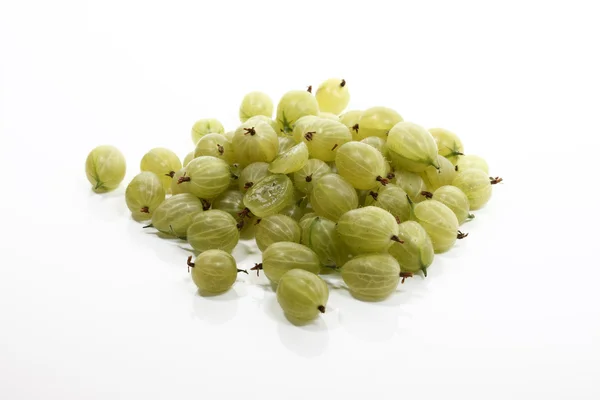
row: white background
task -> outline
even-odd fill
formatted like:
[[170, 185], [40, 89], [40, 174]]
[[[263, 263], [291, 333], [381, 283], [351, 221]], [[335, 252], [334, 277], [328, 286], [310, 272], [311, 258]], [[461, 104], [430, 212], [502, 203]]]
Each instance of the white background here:
[[[597, 254], [598, 232], [599, 65], [599, 30], [594, 1], [413, 2], [287, 1], [2, 1], [0, 8], [0, 151], [2, 239], [0, 243], [0, 399], [143, 399], [230, 398], [297, 399], [353, 397], [368, 399], [505, 399], [509, 398], [592, 399], [600, 398], [600, 265]], [[169, 147], [182, 156], [193, 149], [189, 129], [198, 118], [215, 117], [235, 129], [239, 103], [246, 91], [264, 90], [276, 101], [286, 90], [315, 86], [328, 77], [345, 77], [351, 93], [351, 109], [382, 105], [397, 109], [407, 121], [449, 128], [460, 135], [468, 152], [483, 156], [505, 183], [495, 187], [491, 202], [463, 229], [471, 234], [447, 254], [437, 256], [427, 279], [412, 278], [389, 300], [375, 305], [353, 300], [344, 289], [332, 290], [328, 312], [310, 327], [298, 328], [287, 323], [263, 280], [243, 275], [229, 294], [209, 299], [198, 297], [184, 264], [188, 253], [176, 241], [160, 240], [131, 220], [123, 200], [124, 186], [139, 170], [140, 156], [155, 146]], [[91, 148], [104, 143], [116, 145], [127, 155], [128, 174], [120, 190], [104, 196], [92, 194], [84, 173], [84, 161]], [[241, 265], [248, 266], [261, 255], [253, 254]]]

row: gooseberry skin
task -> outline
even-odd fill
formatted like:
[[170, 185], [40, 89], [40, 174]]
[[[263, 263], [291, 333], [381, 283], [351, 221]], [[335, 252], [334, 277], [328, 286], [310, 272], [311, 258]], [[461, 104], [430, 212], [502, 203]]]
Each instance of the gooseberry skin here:
[[273, 173], [277, 173], [290, 174], [302, 169], [309, 159], [309, 154], [308, 149], [305, 143], [301, 142], [284, 152], [279, 154], [271, 163], [268, 170]]
[[391, 213], [395, 217], [396, 217], [401, 221], [405, 221], [409, 220], [411, 211], [410, 203], [407, 198], [407, 194], [400, 186], [393, 184], [389, 184], [385, 186], [381, 186], [376, 192], [372, 192], [367, 195], [364, 202], [364, 206], [373, 206], [381, 208]]
[[278, 137], [272, 127], [268, 123], [251, 118], [237, 128], [233, 137], [232, 142], [233, 149], [236, 161], [244, 167], [255, 162], [270, 162], [277, 156], [279, 148], [279, 142]]
[[436, 168], [440, 167], [437, 159], [438, 151], [435, 141], [430, 133], [424, 128], [416, 124], [409, 122], [400, 122], [393, 126], [389, 132], [386, 144], [389, 150], [392, 162], [396, 168], [418, 173], [422, 172], [430, 165]]
[[269, 170], [269, 163], [263, 162], [254, 162], [243, 168], [239, 177], [238, 182], [238, 186], [240, 191], [245, 192], [253, 185], [257, 183], [264, 178], [273, 174]]
[[357, 141], [361, 141], [363, 138], [359, 134], [359, 121], [363, 113], [363, 110], [350, 110], [339, 116], [339, 121], [347, 127], [350, 132], [352, 136], [352, 140]]
[[317, 255], [324, 268], [321, 269], [321, 273], [330, 273], [335, 271], [331, 267], [339, 268], [343, 266], [351, 257], [350, 249], [343, 241], [336, 229], [336, 224], [332, 221], [315, 215], [301, 221], [300, 225], [302, 232], [301, 243], [312, 249]]
[[331, 173], [321, 177], [314, 185], [310, 197], [310, 202], [316, 214], [331, 220], [337, 222], [342, 215], [347, 212], [358, 207], [358, 196], [355, 189], [339, 175]]
[[124, 156], [115, 146], [103, 145], [95, 148], [90, 152], [86, 160], [86, 175], [88, 180], [92, 185], [92, 190], [97, 193], [109, 192], [117, 188], [124, 179], [126, 171], [126, 161]]
[[331, 173], [331, 168], [323, 161], [316, 159], [309, 159], [304, 166], [293, 174], [294, 185], [296, 189], [305, 194], [310, 194], [315, 183], [322, 177], [330, 173]]
[[442, 156], [438, 155], [437, 158], [439, 168], [435, 168], [434, 166], [429, 166], [420, 174], [425, 184], [429, 191], [433, 191], [442, 186], [447, 185], [451, 185], [457, 174], [455, 167], [449, 160]]
[[466, 170], [471, 169], [479, 169], [483, 171], [487, 174], [489, 174], [489, 168], [488, 164], [485, 159], [479, 156], [471, 154], [467, 154], [469, 155], [460, 156], [456, 163], [456, 169], [459, 173]]
[[398, 236], [404, 243], [393, 243], [387, 252], [397, 260], [400, 265], [402, 272], [407, 272], [416, 273], [421, 270], [427, 277], [427, 268], [432, 264], [434, 257], [434, 252], [433, 245], [429, 236], [423, 227], [417, 221], [405, 221], [400, 224]]
[[453, 246], [457, 239], [458, 230], [459, 224], [455, 214], [452, 210], [442, 203], [436, 200], [427, 200], [415, 205], [413, 211], [415, 219], [425, 230], [431, 239], [435, 253], [442, 253], [447, 251]]
[[277, 107], [276, 116], [276, 121], [278, 125], [278, 134], [290, 136], [297, 121], [301, 118], [308, 115], [316, 116], [319, 112], [319, 107], [316, 98], [309, 92], [302, 90], [293, 90], [285, 93], [280, 100]]
[[396, 259], [389, 254], [385, 253], [370, 253], [359, 255], [351, 259], [342, 267], [341, 272], [342, 278], [355, 298], [365, 301], [380, 301], [385, 299], [391, 295], [397, 288], [400, 278], [401, 269]]
[[262, 269], [269, 280], [275, 284], [277, 284], [285, 273], [293, 269], [300, 269], [308, 271], [317, 275], [320, 270], [320, 264], [319, 259], [315, 252], [306, 246], [293, 242], [282, 242], [276, 242], [272, 244], [263, 251]]
[[186, 177], [182, 177], [178, 182], [183, 188], [187, 192], [204, 199], [211, 199], [226, 191], [230, 185], [231, 173], [229, 165], [221, 159], [210, 156], [199, 156], [192, 160], [186, 168], [187, 173]]
[[271, 118], [273, 114], [274, 106], [270, 97], [265, 93], [258, 91], [254, 91], [245, 95], [241, 103], [239, 110], [239, 118], [242, 123], [255, 116], [262, 115]]
[[433, 128], [429, 130], [437, 145], [439, 155], [446, 158], [455, 166], [460, 156], [462, 156], [464, 152], [464, 147], [459, 137], [454, 133], [446, 129], [440, 128]]
[[331, 78], [320, 84], [315, 94], [315, 97], [318, 103], [319, 109], [322, 112], [330, 113], [336, 115], [340, 114], [347, 106], [350, 100], [350, 96], [347, 85], [344, 79]]
[[422, 201], [426, 198], [421, 195], [422, 192], [428, 190], [422, 178], [418, 174], [411, 172], [402, 170], [398, 170], [394, 172], [395, 178], [394, 183], [402, 188], [408, 195], [411, 200], [415, 203]]
[[380, 180], [384, 179], [385, 171], [385, 161], [381, 153], [375, 148], [365, 143], [352, 141], [342, 145], [337, 151], [335, 161], [338, 172], [343, 178], [355, 188], [361, 190], [368, 190], [378, 186]]
[[346, 143], [351, 141], [352, 137], [346, 126], [340, 122], [315, 116], [305, 116], [297, 121], [293, 131], [294, 138], [298, 143], [303, 142], [306, 144], [311, 158], [316, 158], [326, 162], [334, 161], [339, 147]]
[[187, 233], [188, 228], [197, 213], [203, 212], [203, 206], [201, 200], [195, 196], [189, 193], [183, 193], [169, 197], [156, 208], [152, 216], [152, 226], [159, 231], [165, 234], [172, 235], [181, 238], [185, 238]]
[[237, 223], [233, 216], [226, 212], [220, 210], [212, 209], [197, 214], [188, 228], [186, 237], [189, 244], [198, 252], [202, 252], [213, 249], [223, 250], [228, 253], [231, 253], [239, 241], [239, 231], [237, 227]]
[[452, 185], [457, 187], [465, 193], [469, 201], [470, 210], [476, 210], [481, 208], [490, 200], [492, 193], [492, 185], [489, 177], [487, 173], [480, 169], [471, 168], [466, 170], [460, 171], [452, 183]]
[[195, 146], [201, 138], [203, 136], [210, 133], [215, 133], [224, 134], [224, 128], [222, 123], [215, 119], [210, 118], [206, 119], [201, 119], [195, 122], [191, 130], [192, 140]]
[[231, 164], [235, 163], [235, 156], [231, 142], [222, 134], [214, 133], [210, 133], [203, 136], [198, 142], [194, 151], [194, 158], [202, 156], [212, 156], [224, 160], [227, 164]]
[[378, 106], [367, 109], [363, 112], [358, 123], [359, 127], [358, 132], [358, 137], [361, 139], [371, 136], [377, 136], [385, 139], [392, 127], [398, 123], [403, 121], [401, 115], [391, 108]]
[[141, 220], [144, 219], [150, 219], [154, 211], [165, 199], [166, 194], [159, 178], [153, 172], [141, 172], [133, 178], [126, 188], [125, 197], [127, 206], [132, 213], [135, 219]]
[[288, 216], [279, 214], [275, 214], [261, 219], [256, 228], [255, 237], [257, 246], [261, 251], [265, 251], [271, 244], [278, 242], [292, 242], [299, 243], [301, 238], [301, 229], [299, 224], [295, 220]]
[[208, 296], [224, 293], [230, 289], [236, 281], [238, 272], [235, 259], [228, 253], [224, 251], [215, 249], [206, 251], [197, 256], [194, 266], [191, 270], [192, 279], [198, 288], [201, 295]]
[[474, 217], [470, 212], [470, 205], [468, 197], [458, 187], [450, 185], [446, 185], [440, 187], [433, 192], [433, 199], [441, 202], [450, 208], [455, 214], [460, 225], [465, 222], [465, 221]]
[[172, 177], [174, 173], [182, 168], [182, 164], [178, 156], [172, 151], [168, 149], [160, 147], [150, 149], [142, 158], [140, 165], [140, 171], [149, 171], [155, 173], [161, 181], [166, 192], [170, 192]]
[[384, 252], [390, 247], [398, 232], [398, 224], [394, 216], [387, 211], [377, 207], [370, 206], [360, 208], [348, 211], [341, 216], [337, 224], [337, 230], [345, 244], [350, 247], [355, 254], [359, 254], [375, 252]]
[[329, 290], [325, 281], [314, 273], [299, 269], [292, 269], [284, 274], [281, 278], [277, 287], [276, 296], [279, 303], [287, 319], [294, 324], [305, 324], [315, 319], [321, 313], [325, 312], [329, 294]]

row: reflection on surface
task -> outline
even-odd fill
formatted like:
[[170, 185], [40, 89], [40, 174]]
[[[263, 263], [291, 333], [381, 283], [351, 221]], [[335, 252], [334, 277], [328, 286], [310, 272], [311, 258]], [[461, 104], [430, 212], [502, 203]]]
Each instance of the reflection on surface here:
[[192, 299], [192, 307], [194, 317], [213, 324], [223, 324], [235, 317], [237, 313], [239, 299], [240, 297], [235, 287], [222, 294], [211, 296], [201, 296], [197, 291]]
[[412, 290], [406, 290], [400, 285], [397, 291], [385, 300], [378, 302], [368, 302], [355, 299], [347, 290], [340, 290], [336, 292], [340, 295], [339, 321], [346, 331], [352, 335], [366, 341], [372, 342], [389, 340], [396, 334], [404, 329], [399, 323], [399, 319], [405, 321], [412, 318], [412, 314], [407, 309], [410, 305], [410, 299], [413, 295]]
[[310, 358], [318, 356], [324, 353], [328, 347], [329, 343], [329, 331], [326, 322], [324, 318], [318, 318], [310, 324], [299, 326], [295, 326], [287, 321], [278, 322], [278, 334], [282, 344], [290, 351], [300, 356]]

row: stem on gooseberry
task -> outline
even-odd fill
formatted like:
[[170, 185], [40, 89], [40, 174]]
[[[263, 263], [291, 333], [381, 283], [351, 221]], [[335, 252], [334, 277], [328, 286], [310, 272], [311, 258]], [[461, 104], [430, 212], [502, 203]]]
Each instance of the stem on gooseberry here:
[[309, 85], [307, 88], [307, 92], [312, 93], [312, 85]]
[[400, 239], [397, 235], [392, 235], [391, 240], [399, 243], [404, 243], [404, 241]]
[[322, 305], [320, 305], [317, 307], [318, 309], [321, 313], [325, 313], [326, 310], [324, 306]]
[[304, 136], [304, 137], [307, 141], [311, 141], [313, 137], [313, 136], [316, 132], [312, 131], [314, 132], [307, 132]]
[[400, 272], [399, 276], [402, 278], [401, 283], [402, 284], [404, 284], [406, 278], [413, 277], [413, 273], [411, 272]]
[[140, 212], [145, 213], [149, 213], [149, 207], [145, 206], [141, 208]]
[[170, 172], [165, 174], [165, 176], [169, 176], [169, 177], [173, 178], [175, 174], [175, 171], [170, 171]]
[[376, 201], [378, 197], [378, 193], [371, 191], [370, 190], [369, 195]]
[[331, 151], [334, 151], [338, 146], [338, 144], [336, 144], [332, 147]]
[[244, 190], [245, 188], [246, 190], [252, 187], [253, 186], [253, 182], [246, 182], [244, 186]]
[[237, 271], [238, 273], [243, 272], [243, 273], [248, 274], [247, 270], [239, 269], [237, 269]]
[[188, 272], [188, 273], [190, 272], [190, 268], [194, 268], [196, 264], [191, 261], [192, 260], [192, 256], [189, 256], [187, 260]]
[[357, 134], [359, 130], [359, 124], [357, 123], [354, 125], [353, 125], [351, 129], [355, 131]]
[[307, 183], [312, 181], [312, 174], [308, 175], [305, 178], [305, 180]]
[[223, 155], [224, 153], [224, 147], [222, 145], [218, 144], [217, 143], [217, 148], [220, 155]]
[[204, 199], [200, 199], [203, 206], [203, 210], [205, 211], [210, 209], [211, 205], [211, 204], [208, 200]]
[[419, 193], [427, 199], [431, 199], [433, 197], [433, 193], [432, 193], [428, 191], [421, 191], [423, 192]]
[[497, 184], [503, 181], [503, 178], [499, 177], [490, 177], [490, 182], [492, 185]]
[[238, 213], [238, 216], [242, 218], [242, 219], [247, 217], [249, 216], [251, 212], [250, 211], [246, 206], [242, 211]]
[[342, 79], [340, 85], [340, 87], [344, 87], [346, 84], [346, 83], [345, 79]]
[[244, 135], [251, 134], [249, 135], [254, 136], [256, 133], [256, 131], [254, 127], [250, 127], [252, 128], [244, 128], [244, 129], [246, 132], [245, 131]]
[[457, 239], [462, 239], [466, 238], [469, 234], [470, 233], [464, 233], [459, 230], [457, 234]]
[[180, 184], [184, 182], [188, 182], [192, 180], [191, 179], [189, 176], [186, 176], [187, 172], [184, 172], [183, 176], [182, 176], [178, 179], [177, 183]]
[[421, 269], [421, 270], [423, 273], [424, 277], [427, 277], [427, 269], [424, 265]]
[[393, 172], [389, 172], [386, 177], [387, 177], [388, 180], [391, 180], [395, 178], [395, 174]]
[[257, 275], [258, 277], [259, 275], [259, 271], [263, 269], [263, 267], [262, 263], [256, 263], [254, 267], [250, 268], [251, 271], [256, 271]]
[[380, 177], [382, 176], [377, 176], [376, 181], [380, 182], [383, 186], [386, 186], [389, 182], [390, 181], [386, 178]]

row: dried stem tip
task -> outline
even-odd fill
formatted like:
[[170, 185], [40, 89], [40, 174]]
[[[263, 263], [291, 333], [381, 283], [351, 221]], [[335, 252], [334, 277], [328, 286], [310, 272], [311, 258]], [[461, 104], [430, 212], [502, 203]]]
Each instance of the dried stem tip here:
[[313, 135], [317, 132], [307, 132], [304, 136], [304, 137], [307, 141], [311, 141], [313, 137]]
[[317, 307], [318, 309], [321, 313], [325, 313], [326, 310], [325, 307], [326, 306], [320, 305]]
[[393, 172], [389, 172], [386, 177], [387, 177], [388, 180], [391, 180], [395, 178], [395, 174]]
[[250, 134], [252, 136], [256, 134], [255, 128], [253, 127], [249, 128], [245, 128], [243, 129], [247, 132], [244, 133], [245, 135]]
[[149, 213], [149, 209], [146, 205], [145, 207], [142, 207], [140, 211], [140, 212], [145, 213]]
[[406, 278], [413, 277], [413, 273], [411, 272], [400, 272], [399, 276], [402, 278], [401, 283], [402, 284], [404, 283]]
[[309, 85], [307, 88], [307, 92], [312, 93], [312, 85]]
[[204, 199], [200, 199], [203, 206], [203, 210], [205, 211], [210, 209], [211, 208], [211, 204], [208, 200]]
[[377, 200], [378, 196], [378, 193], [371, 191], [370, 190], [369, 195], [375, 200]]
[[464, 233], [459, 230], [457, 234], [457, 239], [462, 239], [466, 238], [469, 234], [468, 233]]
[[342, 79], [340, 85], [340, 87], [344, 87], [346, 84], [346, 83], [345, 79]]
[[376, 181], [380, 182], [383, 186], [386, 186], [389, 182], [390, 181], [386, 178], [380, 177], [382, 176], [377, 176]]
[[419, 193], [427, 199], [431, 199], [433, 197], [433, 193], [432, 193], [428, 191], [421, 191], [423, 192]]
[[359, 130], [359, 125], [357, 122], [356, 124], [352, 126], [352, 130], [354, 130], [357, 134]]
[[169, 177], [173, 178], [175, 174], [175, 171], [170, 171], [170, 172], [165, 174], [165, 176], [169, 176]]
[[490, 177], [490, 182], [492, 185], [497, 184], [503, 181], [503, 178], [499, 177]]
[[309, 175], [308, 174], [305, 178], [306, 183], [307, 182], [311, 182], [312, 180], [312, 174]]
[[217, 143], [217, 148], [220, 155], [223, 155], [224, 153], [224, 147], [222, 145], [218, 144]]
[[236, 226], [238, 230], [242, 230], [245, 224], [244, 220], [242, 219], [237, 222]]
[[261, 263], [254, 264], [256, 265], [249, 270], [254, 271], [256, 271], [258, 277], [259, 275], [259, 271], [263, 269], [262, 263]]
[[244, 185], [244, 189], [248, 189], [252, 187], [253, 186], [253, 182], [246, 182]]
[[404, 244], [404, 241], [400, 239], [399, 238], [397, 235], [393, 235], [391, 238], [391, 240], [402, 244], [403, 242]]
[[241, 216], [239, 217], [244, 218], [249, 217], [250, 213], [251, 213], [249, 209], [248, 208], [244, 208], [241, 212], [238, 213], [238, 216]]
[[334, 151], [338, 146], [338, 144], [336, 144], [332, 147], [331, 151]]
[[184, 183], [182, 182], [187, 182], [191, 181], [191, 179], [188, 175], [187, 177], [185, 172], [184, 175], [179, 178], [177, 182], [179, 184]]
[[240, 272], [244, 272], [242, 273], [248, 274], [247, 270], [239, 269], [237, 269], [238, 274]]
[[188, 273], [190, 272], [190, 268], [194, 268], [196, 264], [191, 261], [192, 260], [192, 256], [189, 256], [187, 260], [188, 272]]

